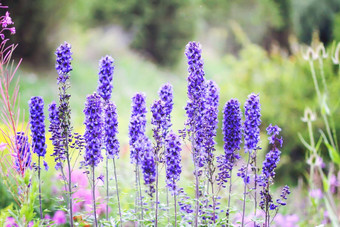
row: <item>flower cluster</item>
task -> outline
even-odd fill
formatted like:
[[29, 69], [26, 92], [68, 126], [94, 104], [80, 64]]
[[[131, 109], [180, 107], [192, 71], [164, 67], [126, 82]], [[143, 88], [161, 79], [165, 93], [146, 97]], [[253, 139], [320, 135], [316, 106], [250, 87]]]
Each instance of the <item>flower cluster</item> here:
[[165, 115], [165, 111], [163, 103], [160, 99], [154, 101], [150, 109], [152, 114], [151, 123], [153, 126], [153, 136], [156, 142], [157, 146], [157, 151], [159, 150], [163, 143], [163, 136], [162, 129], [163, 127], [166, 123]]
[[225, 155], [218, 156], [217, 163], [218, 161], [218, 176], [217, 180], [219, 185], [225, 187], [224, 184], [228, 181], [227, 179], [231, 177], [231, 173], [235, 161], [240, 158], [239, 154], [235, 153], [235, 151], [239, 150], [242, 138], [242, 115], [239, 101], [236, 99], [230, 99], [225, 105], [223, 113], [223, 120], [222, 131], [223, 135]]
[[181, 147], [181, 143], [179, 137], [171, 131], [166, 138], [165, 143], [165, 151], [166, 173], [166, 180], [167, 186], [173, 194], [177, 194], [178, 193], [177, 186], [176, 182], [180, 179], [180, 175], [182, 171], [181, 168], [181, 158], [180, 153], [182, 149]]
[[[281, 152], [278, 147], [282, 147], [282, 142], [283, 142], [282, 138], [278, 138], [279, 134], [281, 130], [278, 126], [273, 126], [270, 124], [267, 128], [268, 137], [269, 141], [272, 146], [271, 150], [267, 154], [265, 160], [263, 161], [262, 174], [258, 180], [259, 183], [262, 188], [260, 192], [261, 200], [259, 206], [264, 210], [268, 209], [272, 210], [276, 209], [280, 205], [285, 205], [285, 203], [280, 199], [277, 200], [277, 204], [274, 204], [272, 197], [270, 193], [269, 188], [271, 182], [275, 176], [275, 169], [277, 165], [280, 160], [280, 156]], [[290, 193], [288, 185], [283, 190], [280, 197], [284, 200], [287, 200], [286, 195]]]
[[45, 121], [44, 110], [44, 102], [42, 98], [43, 97], [41, 97], [36, 96], [31, 98], [29, 102], [30, 124], [31, 133], [32, 141], [32, 148], [33, 152], [37, 154], [39, 156], [44, 157], [46, 153], [45, 134], [45, 126], [44, 119]]
[[55, 157], [56, 166], [57, 170], [61, 165], [61, 160], [65, 160], [64, 147], [62, 143], [63, 139], [62, 138], [60, 124], [58, 109], [56, 103], [53, 101], [49, 106], [49, 122], [50, 120], [49, 132], [51, 133], [51, 137], [50, 139], [54, 148], [54, 152], [51, 156]]
[[280, 196], [282, 198], [277, 199], [276, 201], [279, 205], [283, 206], [287, 205], [286, 204], [285, 200], [287, 200], [287, 194], [288, 196], [290, 194], [290, 190], [289, 186], [285, 185], [282, 190]]
[[143, 171], [144, 184], [149, 187], [149, 188], [147, 192], [152, 198], [152, 196], [155, 191], [154, 183], [156, 180], [156, 166], [155, 159], [154, 155], [152, 151], [152, 146], [151, 142], [149, 138], [145, 137], [146, 138], [142, 139], [142, 143], [144, 143], [143, 148], [144, 146], [143, 156], [141, 165], [142, 173]]
[[28, 168], [31, 168], [31, 158], [30, 145], [28, 141], [28, 137], [26, 136], [24, 132], [17, 132], [16, 139], [16, 146], [17, 150], [15, 160], [15, 167], [17, 171], [23, 175], [26, 172], [24, 171]]
[[164, 104], [163, 103], [164, 109], [165, 119], [165, 123], [162, 124], [163, 132], [163, 137], [165, 138], [169, 129], [171, 126], [171, 114], [173, 107], [173, 88], [171, 84], [167, 83], [163, 85], [162, 85], [159, 91], [158, 92], [160, 99]]
[[203, 61], [201, 57], [201, 47], [199, 43], [193, 42], [189, 42], [186, 47], [185, 54], [187, 58], [188, 62], [188, 69], [189, 75], [187, 79], [188, 83], [188, 99], [189, 99], [185, 108], [187, 117], [186, 125], [189, 127], [187, 130], [191, 135], [190, 139], [193, 145], [193, 154], [195, 166], [203, 167], [206, 157], [205, 149], [204, 144], [205, 133], [204, 126], [204, 117], [205, 111], [204, 104], [204, 100], [206, 96], [206, 87], [203, 68]]
[[57, 71], [59, 76], [58, 79], [58, 83], [65, 83], [66, 81], [69, 77], [68, 73], [72, 70], [71, 62], [72, 58], [71, 56], [72, 54], [71, 49], [71, 45], [66, 42], [63, 43], [65, 44], [60, 45], [57, 49], [55, 53], [56, 57], [56, 65], [55, 67]]
[[[216, 83], [210, 80], [206, 82], [206, 87], [205, 108], [204, 118], [205, 124], [205, 140], [204, 145], [206, 149], [206, 156], [207, 160], [206, 161], [210, 162], [212, 161], [214, 156], [213, 153], [215, 150], [214, 146], [216, 143], [214, 139], [215, 138], [217, 133], [218, 115], [219, 94], [219, 90]], [[203, 162], [206, 160], [202, 160], [199, 162]]]
[[145, 135], [146, 123], [146, 118], [145, 114], [147, 113], [146, 106], [145, 95], [141, 93], [137, 93], [132, 99], [132, 112], [130, 120], [129, 129], [129, 143], [131, 151], [130, 153], [131, 163], [139, 164], [141, 162], [142, 158], [142, 152], [141, 154], [139, 153], [143, 151], [143, 147], [140, 146], [144, 143], [140, 143], [136, 141], [143, 139]]
[[109, 101], [104, 109], [104, 143], [106, 148], [107, 156], [109, 159], [113, 159], [115, 156], [118, 157], [120, 147], [119, 142], [117, 138], [118, 130], [118, 124], [117, 113], [115, 104]]
[[98, 94], [102, 97], [104, 101], [106, 101], [110, 100], [113, 87], [112, 83], [113, 77], [114, 68], [113, 63], [114, 61], [112, 57], [107, 55], [100, 60], [99, 67], [99, 73], [98, 90]]
[[12, 20], [8, 11], [6, 11], [5, 15], [0, 17], [0, 23], [2, 28], [1, 29], [0, 33], [0, 37], [3, 41], [5, 38], [5, 37], [3, 33], [4, 31], [9, 30], [12, 35], [16, 33], [15, 27], [8, 27], [8, 25], [11, 25], [15, 23]]
[[101, 147], [103, 134], [103, 130], [102, 109], [102, 105], [100, 96], [95, 93], [87, 96], [87, 100], [85, 104], [84, 115], [85, 113], [85, 122], [84, 120], [85, 128], [85, 132], [84, 136], [86, 144], [85, 151], [85, 165], [93, 167], [97, 166], [102, 160], [103, 158], [101, 154]]
[[244, 107], [245, 111], [244, 132], [245, 147], [245, 151], [250, 153], [254, 150], [257, 149], [260, 138], [260, 131], [259, 127], [261, 123], [261, 118], [260, 120], [261, 115], [260, 110], [261, 112], [261, 108], [259, 100], [259, 95], [251, 94], [250, 93]]
[[271, 143], [273, 145], [271, 150], [267, 153], [266, 157], [263, 163], [262, 171], [263, 175], [264, 173], [265, 179], [274, 178], [275, 176], [275, 171], [274, 171], [277, 166], [278, 162], [280, 161], [280, 157], [281, 151], [278, 149], [277, 144], [281, 147], [282, 147], [282, 138], [278, 138], [279, 132], [282, 130], [277, 126], [272, 126], [271, 124], [267, 127], [267, 131], [269, 136], [270, 145]]

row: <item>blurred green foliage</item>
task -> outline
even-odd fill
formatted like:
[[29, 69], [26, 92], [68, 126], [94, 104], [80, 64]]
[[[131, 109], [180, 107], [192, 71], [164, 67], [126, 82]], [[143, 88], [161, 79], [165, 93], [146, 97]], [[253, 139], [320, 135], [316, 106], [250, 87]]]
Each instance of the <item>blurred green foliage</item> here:
[[[293, 0], [293, 5], [295, 9], [294, 13], [295, 15], [295, 29], [298, 36], [301, 41], [309, 44], [312, 40], [312, 34], [314, 31], [318, 31], [320, 35], [320, 40], [326, 44], [333, 40], [333, 31], [336, 30], [332, 28], [337, 24], [334, 22], [335, 16], [340, 10], [340, 1], [336, 0], [306, 0], [302, 1], [298, 0]], [[336, 28], [339, 29], [339, 27]]]
[[44, 66], [50, 62], [51, 51], [54, 47], [54, 36], [57, 34], [60, 27], [67, 18], [65, 17], [67, 12], [64, 8], [67, 8], [67, 0], [55, 1], [33, 0], [28, 1], [26, 0], [6, 0], [2, 1], [2, 5], [8, 5], [11, 16], [15, 24], [16, 30], [16, 35], [11, 37], [12, 41], [19, 44], [19, 48], [14, 52], [15, 56], [26, 59], [36, 66]]

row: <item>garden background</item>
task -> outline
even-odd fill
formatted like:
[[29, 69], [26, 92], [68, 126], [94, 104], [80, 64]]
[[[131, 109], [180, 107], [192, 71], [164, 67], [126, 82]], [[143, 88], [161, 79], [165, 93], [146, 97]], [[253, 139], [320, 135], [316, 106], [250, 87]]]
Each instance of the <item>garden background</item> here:
[[[315, 202], [314, 206], [309, 206], [311, 193], [307, 186], [309, 179], [308, 151], [301, 138], [308, 140], [308, 126], [303, 120], [305, 109], [309, 108], [316, 113], [317, 119], [313, 124], [316, 137], [320, 136], [318, 129], [326, 129], [321, 117], [320, 107], [311, 74], [310, 62], [304, 58], [308, 45], [315, 49], [323, 42], [329, 56], [322, 61], [325, 78], [328, 87], [327, 100], [328, 107], [333, 116], [332, 123], [339, 135], [340, 127], [340, 111], [339, 107], [340, 81], [338, 65], [333, 62], [340, 36], [340, 0], [238, 0], [232, 1], [216, 0], [212, 1], [186, 0], [134, 0], [118, 1], [64, 0], [56, 1], [34, 0], [9, 0], [2, 3], [8, 6], [17, 32], [9, 42], [18, 44], [12, 59], [16, 60], [23, 59], [16, 76], [20, 78], [19, 104], [28, 121], [28, 101], [31, 96], [43, 96], [46, 104], [58, 99], [58, 91], [56, 87], [55, 50], [64, 40], [72, 45], [73, 68], [70, 79], [72, 85], [69, 91], [71, 95], [70, 104], [72, 108], [72, 124], [76, 132], [85, 132], [83, 111], [86, 95], [96, 90], [98, 78], [98, 61], [102, 56], [111, 55], [115, 60], [112, 100], [116, 103], [118, 114], [118, 138], [121, 144], [120, 159], [117, 163], [118, 174], [123, 195], [130, 193], [128, 177], [129, 173], [125, 169], [132, 169], [129, 163], [129, 152], [128, 129], [132, 95], [142, 90], [147, 96], [147, 108], [157, 97], [157, 91], [162, 84], [169, 82], [174, 86], [174, 109], [172, 113], [172, 120], [174, 132], [182, 128], [186, 118], [184, 109], [187, 99], [187, 67], [184, 52], [186, 44], [192, 39], [201, 43], [206, 78], [214, 80], [220, 88], [220, 100], [219, 127], [217, 137], [217, 152], [223, 152], [223, 140], [221, 132], [222, 106], [231, 98], [238, 98], [241, 103], [245, 102], [249, 93], [259, 94], [262, 108], [261, 145], [263, 152], [259, 154], [262, 161], [268, 149], [265, 132], [266, 125], [273, 123], [281, 127], [284, 144], [280, 162], [276, 171], [275, 186], [279, 188], [287, 184], [295, 194], [288, 201], [288, 205], [282, 210], [285, 215], [297, 214], [299, 218], [297, 224], [304, 226], [321, 224], [325, 215], [318, 212], [322, 202]], [[53, 187], [57, 174], [53, 167], [52, 146], [48, 140], [46, 161], [51, 165], [49, 171], [43, 173], [44, 185], [44, 207], [53, 216], [58, 206], [52, 195], [56, 193]], [[339, 164], [332, 164], [333, 160], [325, 145], [321, 145], [320, 152], [323, 162], [327, 164], [325, 172], [334, 174], [338, 180], [335, 184], [338, 202], [340, 194]], [[189, 187], [193, 183], [189, 173], [192, 169], [190, 152], [183, 151], [182, 164], [188, 166], [181, 181], [184, 187]], [[7, 191], [5, 185], [0, 183], [0, 210], [13, 203], [13, 198]], [[320, 73], [320, 63], [315, 60], [315, 70]], [[152, 115], [148, 112], [147, 116], [148, 122]], [[151, 136], [151, 126], [146, 131]]]

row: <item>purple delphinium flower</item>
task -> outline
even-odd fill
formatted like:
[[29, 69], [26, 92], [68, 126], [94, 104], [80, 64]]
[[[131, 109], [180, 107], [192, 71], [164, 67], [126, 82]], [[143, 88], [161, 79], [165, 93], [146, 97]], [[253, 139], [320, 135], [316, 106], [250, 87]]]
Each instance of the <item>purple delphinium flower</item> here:
[[277, 126], [273, 126], [270, 124], [267, 128], [269, 143], [272, 144], [272, 148], [267, 154], [265, 159], [263, 163], [262, 172], [262, 173], [267, 181], [271, 178], [272, 180], [275, 176], [275, 171], [274, 171], [277, 166], [277, 165], [280, 160], [280, 156], [281, 152], [277, 146], [282, 147], [283, 142], [282, 138], [278, 138], [279, 132], [282, 130]]
[[280, 196], [282, 198], [280, 198], [276, 200], [277, 204], [282, 205], [280, 206], [285, 206], [286, 204], [285, 200], [287, 200], [287, 195], [291, 194], [290, 193], [290, 189], [289, 186], [285, 185], [282, 190]]
[[85, 104], [84, 115], [85, 113], [85, 122], [84, 120], [85, 128], [85, 132], [84, 136], [86, 144], [85, 151], [85, 165], [88, 166], [95, 167], [101, 162], [103, 158], [101, 154], [101, 146], [103, 134], [102, 106], [100, 96], [95, 93], [87, 96], [87, 100]]
[[216, 144], [215, 140], [214, 140], [216, 136], [218, 125], [218, 115], [219, 93], [219, 89], [214, 81], [210, 80], [206, 82], [206, 89], [205, 106], [206, 110], [204, 115], [205, 127], [205, 145], [206, 151], [205, 152], [206, 160], [202, 160], [200, 161], [204, 163], [206, 161], [211, 163], [214, 157], [214, 153], [215, 149], [214, 145]]
[[58, 83], [65, 83], [66, 81], [69, 77], [68, 73], [72, 70], [71, 61], [72, 59], [71, 54], [72, 56], [71, 47], [70, 43], [64, 42], [64, 44], [61, 44], [57, 49], [55, 53], [55, 54], [57, 57], [56, 61], [56, 65], [55, 67], [57, 71], [59, 76], [58, 79]]
[[98, 94], [102, 97], [104, 101], [106, 101], [110, 100], [113, 87], [112, 83], [113, 77], [114, 68], [113, 63], [114, 61], [112, 57], [107, 55], [100, 60], [99, 65], [99, 72], [98, 89]]
[[64, 159], [65, 161], [64, 147], [62, 142], [63, 140], [61, 133], [60, 123], [58, 109], [56, 103], [53, 101], [49, 106], [49, 119], [50, 123], [49, 130], [47, 130], [51, 133], [51, 137], [50, 139], [54, 148], [54, 152], [51, 156], [55, 156], [56, 169], [58, 169], [61, 165], [61, 163]]
[[218, 169], [219, 169], [217, 181], [218, 181], [218, 185], [225, 187], [224, 184], [228, 181], [227, 179], [231, 177], [230, 173], [233, 167], [236, 160], [240, 158], [239, 154], [236, 153], [237, 150], [240, 150], [240, 145], [242, 141], [242, 115], [239, 101], [236, 99], [230, 99], [225, 105], [223, 112], [223, 120], [222, 129], [224, 144], [224, 148], [225, 154], [218, 157]]
[[[273, 210], [277, 209], [279, 205], [285, 206], [285, 203], [279, 198], [276, 205], [273, 201], [272, 195], [270, 194], [270, 190], [269, 188], [271, 183], [272, 183], [275, 176], [275, 169], [280, 159], [281, 152], [278, 147], [282, 147], [283, 142], [282, 137], [278, 139], [279, 133], [282, 130], [278, 126], [274, 126], [273, 127], [271, 123], [267, 128], [269, 142], [272, 146], [271, 149], [267, 154], [263, 162], [262, 173], [258, 180], [259, 184], [261, 187], [260, 193], [261, 199], [259, 204], [260, 208], [266, 212], [266, 222], [270, 222], [267, 219], [269, 210]], [[290, 193], [288, 186], [283, 189], [281, 196], [282, 199], [286, 200], [286, 195]]]
[[33, 152], [37, 154], [39, 156], [44, 157], [46, 153], [45, 134], [45, 126], [44, 119], [45, 121], [44, 112], [44, 102], [42, 98], [37, 96], [36, 97], [32, 97], [29, 102], [30, 121], [30, 125], [32, 141], [32, 148]]
[[160, 149], [164, 141], [163, 126], [168, 123], [166, 123], [165, 112], [164, 103], [160, 100], [155, 100], [151, 106], [151, 108], [150, 109], [152, 114], [151, 123], [153, 126], [153, 136], [156, 142], [156, 149], [155, 147], [156, 154]]
[[188, 126], [187, 130], [190, 135], [190, 139], [193, 146], [193, 155], [195, 166], [199, 167], [203, 167], [205, 158], [205, 153], [204, 140], [205, 136], [204, 123], [204, 113], [205, 115], [204, 101], [206, 94], [206, 87], [203, 68], [203, 61], [201, 55], [201, 47], [199, 43], [193, 42], [189, 42], [186, 47], [185, 54], [187, 58], [188, 62], [188, 69], [189, 75], [187, 79], [188, 83], [188, 101], [185, 109], [187, 117], [186, 125]]
[[24, 175], [26, 169], [29, 168], [31, 169], [31, 158], [30, 145], [28, 141], [28, 137], [26, 136], [24, 132], [17, 132], [16, 139], [17, 154], [15, 157], [15, 167], [17, 171], [23, 175]]
[[136, 142], [139, 138], [140, 137], [144, 138], [145, 134], [146, 124], [146, 117], [145, 115], [147, 112], [146, 108], [145, 95], [141, 93], [137, 93], [132, 99], [132, 110], [129, 127], [129, 137], [130, 153], [131, 163], [139, 164], [142, 159], [141, 158], [141, 154], [138, 153], [144, 148], [140, 147], [141, 143], [136, 143]]
[[152, 146], [151, 142], [149, 138], [146, 137], [142, 140], [144, 144], [144, 150], [141, 165], [142, 173], [143, 171], [144, 184], [149, 187], [147, 193], [152, 197], [155, 190], [154, 184], [156, 180], [156, 166], [154, 154], [152, 151]]
[[118, 117], [116, 107], [114, 103], [109, 101], [104, 109], [104, 142], [106, 149], [108, 159], [112, 159], [116, 156], [118, 158], [119, 151], [120, 147], [119, 142], [117, 138], [118, 130]]
[[250, 152], [250, 153], [254, 150], [258, 148], [258, 144], [260, 139], [260, 131], [259, 127], [261, 123], [261, 118], [260, 120], [261, 115], [260, 110], [261, 112], [261, 107], [259, 99], [259, 95], [251, 94], [250, 93], [244, 107], [245, 111], [244, 132], [245, 148], [245, 152]]
[[158, 92], [160, 99], [163, 103], [164, 109], [165, 119], [165, 123], [162, 124], [163, 132], [163, 138], [165, 138], [171, 126], [172, 126], [171, 121], [171, 113], [173, 109], [173, 88], [171, 84], [167, 83], [163, 85], [162, 85], [159, 91]]
[[178, 193], [178, 190], [176, 182], [180, 179], [180, 175], [182, 171], [181, 168], [181, 157], [180, 153], [182, 149], [181, 147], [181, 143], [179, 137], [171, 131], [166, 138], [165, 143], [165, 151], [166, 173], [166, 180], [167, 186], [174, 196]]

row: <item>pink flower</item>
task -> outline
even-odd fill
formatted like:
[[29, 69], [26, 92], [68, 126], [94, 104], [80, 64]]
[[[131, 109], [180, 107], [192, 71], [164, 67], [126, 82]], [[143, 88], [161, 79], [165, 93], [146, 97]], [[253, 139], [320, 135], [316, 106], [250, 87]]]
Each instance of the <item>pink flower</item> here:
[[56, 222], [54, 223], [57, 224], [65, 224], [66, 222], [66, 215], [64, 211], [58, 210], [54, 215], [52, 221]]
[[273, 226], [276, 227], [295, 227], [299, 226], [297, 224], [299, 220], [299, 219], [298, 215], [295, 214], [291, 215], [287, 215], [285, 216], [279, 213], [280, 214], [277, 214], [274, 220]]
[[5, 226], [6, 227], [19, 227], [16, 223], [14, 218], [13, 217], [9, 217], [6, 219]]
[[322, 189], [312, 189], [311, 191], [310, 189], [309, 196], [313, 198], [319, 199], [323, 198], [323, 194], [321, 190]]

